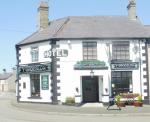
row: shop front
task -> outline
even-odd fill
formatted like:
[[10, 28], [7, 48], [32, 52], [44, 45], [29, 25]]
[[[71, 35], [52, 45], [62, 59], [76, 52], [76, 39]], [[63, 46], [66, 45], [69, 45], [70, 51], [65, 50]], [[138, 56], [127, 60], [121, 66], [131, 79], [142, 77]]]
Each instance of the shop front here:
[[134, 71], [139, 70], [139, 63], [137, 62], [125, 61], [121, 61], [123, 62], [112, 62], [111, 65], [111, 88], [112, 96], [119, 95], [117, 94], [124, 93], [133, 93], [133, 80], [134, 78], [132, 77], [139, 77], [140, 80], [140, 77], [138, 76], [134, 76], [133, 73]]
[[51, 63], [47, 62], [49, 63], [45, 62], [47, 63], [39, 63], [33, 64], [35, 63], [24, 65], [20, 65], [18, 68], [20, 81], [19, 79], [19, 85], [17, 86], [23, 86], [18, 88], [19, 89], [19, 93], [17, 93], [21, 96], [20, 99], [21, 101], [25, 101], [40, 102], [51, 102], [51, 94], [50, 90], [51, 90], [50, 86], [51, 82]]

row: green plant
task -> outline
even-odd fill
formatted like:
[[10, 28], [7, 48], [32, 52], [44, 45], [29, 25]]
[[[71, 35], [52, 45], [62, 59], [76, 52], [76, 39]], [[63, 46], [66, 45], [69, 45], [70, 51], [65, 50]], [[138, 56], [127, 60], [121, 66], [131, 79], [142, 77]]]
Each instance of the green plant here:
[[66, 97], [65, 103], [68, 104], [74, 104], [75, 102], [75, 98], [73, 97]]
[[119, 95], [118, 94], [115, 98], [115, 102], [118, 104], [120, 102], [121, 96]]
[[139, 95], [137, 98], [137, 101], [142, 102], [142, 96]]

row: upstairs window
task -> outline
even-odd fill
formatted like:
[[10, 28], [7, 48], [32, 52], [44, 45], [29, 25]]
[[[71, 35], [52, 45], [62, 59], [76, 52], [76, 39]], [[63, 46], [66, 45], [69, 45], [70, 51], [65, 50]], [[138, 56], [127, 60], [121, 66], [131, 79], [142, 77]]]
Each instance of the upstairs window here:
[[114, 43], [113, 41], [112, 48], [112, 59], [115, 60], [129, 60], [130, 59], [129, 50], [129, 42], [127, 41], [115, 41]]
[[39, 52], [38, 47], [31, 47], [31, 58], [32, 62], [37, 62], [39, 57]]
[[97, 42], [83, 42], [83, 60], [96, 60], [97, 58]]

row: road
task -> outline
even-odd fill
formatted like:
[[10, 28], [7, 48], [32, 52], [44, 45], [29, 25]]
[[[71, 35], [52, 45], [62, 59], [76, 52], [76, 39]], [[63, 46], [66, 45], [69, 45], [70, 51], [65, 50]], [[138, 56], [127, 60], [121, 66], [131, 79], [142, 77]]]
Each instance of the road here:
[[101, 122], [99, 121], [104, 122], [129, 122], [127, 121], [136, 122], [149, 122], [150, 120], [150, 116], [129, 116], [125, 115], [117, 116], [108, 115], [104, 116], [100, 115], [92, 116], [94, 115], [89, 116], [85, 115], [65, 115], [61, 114], [61, 115], [46, 113], [48, 112], [38, 112], [25, 110], [14, 107], [11, 104], [12, 95], [8, 95], [8, 96], [3, 94], [3, 95], [0, 96], [0, 122]]

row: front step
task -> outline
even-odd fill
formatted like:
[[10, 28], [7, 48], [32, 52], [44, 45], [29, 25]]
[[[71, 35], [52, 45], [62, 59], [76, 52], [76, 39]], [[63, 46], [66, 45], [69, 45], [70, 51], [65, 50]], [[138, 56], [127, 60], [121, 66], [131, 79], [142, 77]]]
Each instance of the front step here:
[[90, 107], [93, 108], [91, 107], [95, 108], [100, 107], [104, 107], [103, 103], [86, 103], [81, 106], [82, 107]]

